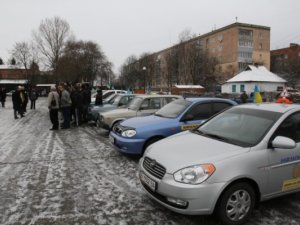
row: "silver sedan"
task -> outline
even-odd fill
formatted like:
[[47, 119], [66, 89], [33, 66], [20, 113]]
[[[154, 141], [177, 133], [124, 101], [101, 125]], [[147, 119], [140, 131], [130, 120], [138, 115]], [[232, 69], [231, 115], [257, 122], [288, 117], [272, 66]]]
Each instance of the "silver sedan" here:
[[141, 160], [139, 176], [143, 187], [150, 197], [171, 210], [182, 214], [199, 215], [216, 213], [223, 224], [243, 224], [249, 217], [258, 202], [295, 192], [300, 191], [300, 105], [270, 104], [247, 104], [234, 107], [212, 118], [196, 129], [180, 133], [149, 146]]

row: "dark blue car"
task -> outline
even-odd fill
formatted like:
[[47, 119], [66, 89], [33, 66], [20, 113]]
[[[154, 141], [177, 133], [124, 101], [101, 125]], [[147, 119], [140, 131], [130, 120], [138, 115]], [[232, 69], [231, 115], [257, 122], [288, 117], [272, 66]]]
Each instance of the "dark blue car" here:
[[154, 115], [143, 117], [137, 117], [126, 120], [114, 127], [109, 136], [111, 142], [118, 151], [128, 154], [138, 155], [142, 155], [146, 148], [153, 143], [159, 140], [174, 134], [197, 127], [205, 120], [206, 120], [215, 114], [225, 109], [237, 104], [237, 103], [231, 100], [218, 98], [188, 98], [186, 99], [182, 99], [176, 100], [168, 104], [159, 110]]

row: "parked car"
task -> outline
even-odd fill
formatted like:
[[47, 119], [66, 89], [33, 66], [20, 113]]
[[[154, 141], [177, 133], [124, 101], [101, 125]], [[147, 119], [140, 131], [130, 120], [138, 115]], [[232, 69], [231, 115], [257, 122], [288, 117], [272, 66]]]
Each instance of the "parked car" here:
[[139, 176], [143, 187], [147, 194], [157, 202], [173, 211], [183, 214], [211, 214], [215, 212], [219, 217], [223, 224], [237, 225], [242, 224], [249, 218], [256, 204], [261, 201], [300, 191], [300, 106], [296, 104], [286, 105], [288, 104], [265, 103], [261, 104], [245, 104], [233, 107], [221, 113], [205, 122], [197, 129], [180, 133], [164, 139], [148, 147], [139, 164]]
[[116, 96], [109, 101], [108, 100], [107, 104], [99, 105], [90, 107], [89, 112], [89, 119], [94, 121], [98, 121], [97, 120], [99, 116], [99, 113], [101, 113], [113, 110], [118, 108], [122, 108], [126, 107], [129, 102], [133, 99], [135, 95], [131, 94], [117, 94]]
[[105, 129], [109, 130], [116, 124], [126, 119], [138, 116], [146, 116], [152, 114], [158, 110], [163, 106], [169, 103], [174, 100], [181, 98], [181, 96], [173, 95], [138, 95], [131, 101], [127, 108], [121, 109], [117, 109], [107, 112], [99, 113], [99, 118], [97, 121], [98, 126]]
[[225, 99], [215, 98], [189, 98], [185, 99], [178, 99], [166, 105], [155, 113], [149, 116], [132, 118], [124, 121], [115, 126], [110, 133], [110, 139], [115, 148], [119, 151], [128, 154], [142, 155], [145, 149], [150, 145], [157, 141], [174, 134], [197, 127], [204, 121], [215, 114], [227, 108], [237, 104], [233, 101]]
[[[103, 102], [107, 101], [107, 99], [111, 96], [115, 94], [125, 94], [128, 92], [124, 90], [102, 90], [102, 92]], [[97, 92], [96, 92], [92, 94], [91, 99], [91, 104], [94, 105], [95, 103], [95, 98], [97, 94]]]

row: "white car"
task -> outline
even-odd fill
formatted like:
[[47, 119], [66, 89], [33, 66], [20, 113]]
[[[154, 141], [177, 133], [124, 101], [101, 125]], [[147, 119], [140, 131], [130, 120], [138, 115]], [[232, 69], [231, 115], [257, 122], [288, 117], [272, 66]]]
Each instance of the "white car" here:
[[258, 202], [300, 191], [300, 106], [296, 104], [285, 104], [268, 103], [264, 104], [245, 104], [233, 107], [212, 118], [196, 129], [168, 137], [149, 146], [140, 162], [140, 179], [147, 194], [159, 203], [172, 210], [181, 214], [198, 215], [217, 213], [223, 224], [235, 225], [242, 224], [248, 219], [255, 206]]
[[[109, 97], [114, 94], [125, 94], [128, 92], [124, 90], [102, 90], [103, 101], [104, 101]], [[92, 94], [91, 99], [91, 104], [94, 104], [95, 102], [95, 97], [97, 94], [97, 92], [96, 92]]]

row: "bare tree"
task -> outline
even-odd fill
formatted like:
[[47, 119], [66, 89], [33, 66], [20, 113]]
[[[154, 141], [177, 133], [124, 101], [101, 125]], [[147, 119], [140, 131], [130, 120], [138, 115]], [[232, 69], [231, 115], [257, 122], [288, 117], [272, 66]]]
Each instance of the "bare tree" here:
[[19, 64], [20, 62], [22, 66], [24, 66], [26, 73], [27, 78], [29, 74], [28, 70], [32, 61], [32, 56], [31, 49], [28, 43], [26, 42], [17, 42], [16, 44], [15, 42], [14, 48], [11, 52], [13, 59], [14, 57]]
[[58, 64], [59, 59], [63, 52], [64, 47], [67, 40], [70, 36], [70, 27], [68, 23], [64, 20], [58, 17], [55, 17], [51, 19], [47, 18], [42, 21], [37, 31], [33, 33], [33, 36], [37, 47], [42, 55], [44, 56], [45, 60], [44, 62], [47, 67], [53, 70], [56, 75]]

